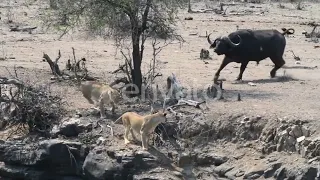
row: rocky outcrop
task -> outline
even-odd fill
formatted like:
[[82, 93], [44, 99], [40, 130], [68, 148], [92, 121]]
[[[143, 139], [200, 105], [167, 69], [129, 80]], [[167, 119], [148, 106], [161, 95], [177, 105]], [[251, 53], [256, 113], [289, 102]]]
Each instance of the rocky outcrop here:
[[147, 152], [141, 151], [119, 150], [120, 151], [110, 150], [106, 149], [106, 147], [99, 146], [91, 150], [86, 159], [83, 165], [84, 178], [91, 180], [99, 180], [108, 178], [109, 179], [132, 179], [133, 175], [138, 174], [143, 171], [155, 168], [160, 165], [159, 159]]
[[262, 153], [268, 154], [274, 151], [281, 151], [300, 153], [303, 157], [310, 158], [316, 157], [320, 155], [319, 151], [320, 143], [320, 137], [310, 137], [310, 132], [305, 126], [296, 124], [283, 124], [277, 128], [267, 130], [261, 135], [260, 139], [263, 143]]
[[93, 127], [93, 124], [87, 121], [89, 120], [86, 118], [80, 117], [82, 118], [78, 118], [72, 117], [74, 118], [69, 118], [65, 119], [58, 125], [53, 126], [52, 131], [51, 129], [51, 134], [53, 137], [57, 137], [59, 135], [63, 135], [67, 137], [71, 137], [78, 136], [78, 134], [83, 133], [81, 132], [91, 131]]
[[[25, 143], [21, 141], [9, 141], [0, 143], [0, 176], [13, 179], [36, 180], [59, 180], [63, 179], [68, 180], [75, 179], [101, 180], [108, 179], [144, 179], [147, 175], [154, 176], [158, 173], [164, 179], [178, 179], [183, 175], [176, 171], [161, 169], [162, 165], [167, 165], [163, 161], [163, 159], [144, 151], [101, 146], [97, 146], [91, 150], [85, 146], [78, 142], [73, 142], [56, 139], [43, 140], [38, 143]], [[164, 172], [168, 173], [166, 176]]]
[[15, 179], [26, 179], [38, 180], [45, 179], [50, 176], [54, 179], [54, 176], [58, 178], [63, 176], [67, 176], [71, 175], [76, 177], [81, 175], [81, 166], [89, 150], [84, 146], [79, 143], [75, 142], [64, 141], [56, 139], [52, 139], [50, 140], [44, 140], [37, 143], [26, 143], [14, 141], [8, 141], [4, 143], [0, 144], [0, 161], [2, 162], [0, 168], [0, 172], [1, 176], [10, 178]]

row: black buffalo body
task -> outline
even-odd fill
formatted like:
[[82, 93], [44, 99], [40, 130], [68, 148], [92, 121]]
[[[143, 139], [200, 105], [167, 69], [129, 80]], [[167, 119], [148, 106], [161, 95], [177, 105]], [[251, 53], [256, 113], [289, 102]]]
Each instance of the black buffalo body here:
[[231, 33], [225, 37], [220, 37], [216, 38], [213, 43], [210, 39], [210, 33], [207, 38], [210, 45], [210, 48], [214, 48], [214, 52], [218, 55], [224, 54], [225, 56], [219, 68], [215, 74], [214, 78], [214, 82], [216, 83], [221, 71], [225, 66], [231, 62], [241, 63], [240, 72], [236, 80], [242, 80], [242, 76], [250, 60], [251, 61], [256, 61], [258, 65], [258, 62], [270, 57], [275, 66], [270, 72], [271, 78], [275, 77], [277, 70], [282, 67], [285, 63], [283, 56], [286, 44], [286, 40], [284, 35], [294, 33], [294, 29], [291, 28], [289, 29], [282, 28], [283, 33], [278, 32], [280, 31], [270, 29], [264, 30], [258, 30], [242, 29]]

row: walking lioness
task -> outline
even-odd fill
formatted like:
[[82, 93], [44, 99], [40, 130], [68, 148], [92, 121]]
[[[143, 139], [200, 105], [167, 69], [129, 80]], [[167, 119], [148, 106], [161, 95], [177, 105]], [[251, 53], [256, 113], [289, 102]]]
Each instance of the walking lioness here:
[[121, 98], [122, 97], [120, 92], [106, 84], [98, 83], [100, 82], [90, 81], [84, 81], [86, 82], [81, 82], [80, 87], [80, 89], [83, 95], [88, 101], [90, 104], [94, 104], [94, 105], [96, 109], [99, 105], [100, 115], [101, 118], [106, 118], [105, 112], [104, 105], [111, 105], [112, 107], [111, 112], [112, 110], [112, 114], [115, 114], [115, 107]]
[[148, 143], [149, 137], [148, 135], [152, 133], [155, 129], [157, 125], [166, 121], [166, 115], [168, 115], [164, 112], [159, 112], [152, 114], [142, 116], [134, 112], [126, 112], [113, 123], [117, 123], [121, 118], [125, 129], [125, 134], [124, 136], [125, 144], [131, 143], [130, 142], [128, 138], [129, 132], [130, 131], [134, 140], [137, 140], [133, 132], [134, 131], [139, 134], [140, 134], [141, 137], [142, 147], [143, 150], [148, 150]]

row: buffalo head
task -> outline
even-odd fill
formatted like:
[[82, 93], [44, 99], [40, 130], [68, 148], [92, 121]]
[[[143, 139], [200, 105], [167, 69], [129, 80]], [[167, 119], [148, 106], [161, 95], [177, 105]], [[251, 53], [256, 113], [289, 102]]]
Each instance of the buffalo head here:
[[228, 52], [233, 48], [240, 45], [241, 43], [241, 38], [238, 34], [240, 41], [239, 43], [235, 43], [230, 40], [229, 37], [225, 36], [223, 37], [219, 37], [214, 40], [214, 42], [213, 43], [210, 39], [210, 35], [212, 34], [209, 34], [207, 38], [208, 42], [210, 45], [210, 49], [214, 48], [214, 52], [215, 52], [219, 55], [224, 54]]

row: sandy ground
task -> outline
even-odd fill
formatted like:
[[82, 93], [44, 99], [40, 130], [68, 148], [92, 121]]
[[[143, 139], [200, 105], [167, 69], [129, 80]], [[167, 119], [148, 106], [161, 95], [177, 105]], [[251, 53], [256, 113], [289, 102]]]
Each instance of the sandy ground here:
[[[304, 24], [313, 21], [320, 22], [319, 4], [303, 3], [305, 10], [295, 10], [295, 4], [283, 3], [286, 8], [280, 9], [278, 3], [267, 3], [263, 4], [245, 4], [234, 6], [229, 6], [226, 17], [212, 13], [205, 13], [189, 14], [184, 11], [179, 14], [178, 31], [186, 41], [183, 45], [175, 43], [168, 46], [158, 55], [162, 76], [159, 81], [163, 87], [165, 78], [172, 73], [176, 74], [181, 83], [188, 88], [197, 88], [201, 89], [212, 83], [213, 75], [220, 65], [223, 56], [218, 56], [210, 49], [211, 60], [207, 60], [208, 65], [198, 58], [201, 48], [209, 48], [206, 38], [197, 36], [205, 35], [205, 31], [212, 33], [211, 38], [227, 34], [235, 30], [237, 25], [241, 28], [261, 29], [272, 28], [281, 31], [282, 27], [295, 29], [295, 34], [287, 38], [287, 44], [284, 56], [286, 67], [281, 69], [277, 72], [278, 77], [285, 74], [295, 79], [281, 82], [269, 78], [269, 73], [272, 68], [272, 63], [270, 58], [260, 62], [259, 66], [252, 62], [248, 66], [243, 76], [244, 82], [239, 84], [232, 83], [239, 73], [239, 64], [231, 63], [221, 72], [220, 78], [226, 78], [224, 85], [226, 101], [217, 102], [209, 101], [210, 113], [217, 114], [239, 113], [275, 117], [287, 117], [298, 119], [313, 120], [317, 121], [319, 116], [320, 98], [318, 90], [320, 84], [319, 57], [319, 50], [313, 47], [320, 44], [311, 42], [302, 34], [303, 30], [310, 32], [313, 28]], [[116, 47], [113, 40], [104, 40], [97, 38], [89, 38], [85, 36], [85, 32], [72, 33], [57, 41], [59, 34], [46, 32], [37, 19], [40, 15], [38, 1], [26, 2], [22, 1], [17, 3], [10, 1], [10, 5], [6, 2], [0, 2], [1, 19], [0, 23], [1, 45], [1, 51], [0, 56], [10, 58], [0, 62], [0, 76], [8, 75], [8, 70], [13, 74], [13, 67], [17, 66], [19, 77], [35, 83], [50, 83], [50, 73], [48, 64], [42, 61], [43, 52], [47, 53], [50, 57], [55, 58], [60, 49], [62, 56], [59, 64], [63, 69], [67, 60], [72, 54], [72, 46], [76, 51], [77, 57], [85, 57], [88, 61], [87, 65], [89, 72], [101, 77], [108, 83], [114, 76], [109, 72], [116, 69], [123, 60], [119, 54], [116, 55]], [[56, 84], [52, 84], [52, 89], [57, 93], [65, 96], [70, 103], [70, 109], [91, 107], [75, 88]], [[14, 23], [38, 27], [31, 35], [26, 32], [10, 32], [8, 26], [8, 14]], [[143, 62], [144, 68], [152, 57], [151, 44], [147, 43]], [[301, 64], [296, 65], [290, 49], [301, 58]], [[192, 4], [194, 10], [205, 8], [205, 3]], [[248, 15], [231, 15], [232, 11], [243, 12], [254, 11]], [[188, 16], [192, 16], [194, 20], [188, 21], [182, 20]], [[243, 101], [236, 101], [238, 92], [241, 96]], [[249, 86], [246, 82], [254, 82], [257, 86]], [[193, 33], [199, 33], [196, 35], [189, 35]]]

